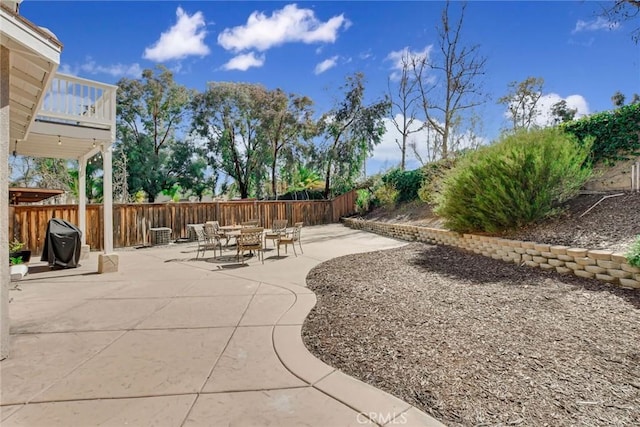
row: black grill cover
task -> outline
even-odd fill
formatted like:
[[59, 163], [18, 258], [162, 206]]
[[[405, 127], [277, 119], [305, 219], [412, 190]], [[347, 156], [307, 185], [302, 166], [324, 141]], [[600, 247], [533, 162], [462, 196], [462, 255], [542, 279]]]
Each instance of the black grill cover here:
[[61, 219], [53, 218], [48, 223], [43, 251], [40, 261], [47, 261], [49, 266], [72, 267], [77, 267], [80, 256], [81, 248], [81, 230], [71, 223]]

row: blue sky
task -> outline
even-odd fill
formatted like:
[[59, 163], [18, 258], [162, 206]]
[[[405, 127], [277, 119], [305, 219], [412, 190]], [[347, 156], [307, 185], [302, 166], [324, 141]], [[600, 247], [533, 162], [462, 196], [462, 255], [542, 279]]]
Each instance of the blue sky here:
[[[236, 81], [260, 83], [271, 89], [279, 87], [286, 91], [309, 96], [315, 101], [318, 115], [329, 110], [346, 75], [363, 71], [367, 81], [367, 96], [370, 101], [380, 99], [387, 91], [389, 77], [394, 70], [393, 52], [422, 52], [437, 44], [436, 29], [444, 3], [437, 1], [308, 1], [289, 2], [235, 1], [138, 1], [46, 1], [24, 0], [19, 12], [33, 22], [54, 32], [64, 45], [60, 71], [113, 84], [121, 77], [139, 77], [141, 70], [163, 64], [175, 71], [175, 80], [188, 87], [204, 91], [207, 81]], [[633, 43], [630, 35], [634, 22], [613, 25], [597, 15], [602, 3], [585, 1], [564, 2], [524, 1], [472, 1], [468, 3], [462, 35], [462, 44], [477, 45], [488, 61], [483, 86], [491, 100], [478, 111], [482, 118], [480, 136], [492, 140], [506, 124], [505, 107], [495, 102], [506, 93], [508, 83], [532, 76], [545, 78], [544, 97], [548, 106], [563, 98], [582, 115], [612, 109], [611, 97], [618, 89], [630, 99], [633, 93], [640, 93], [640, 47]], [[396, 165], [400, 156], [391, 130], [368, 163], [368, 173]], [[453, 2], [451, 10], [455, 17], [461, 3]], [[419, 163], [412, 158], [408, 165], [415, 168]]]

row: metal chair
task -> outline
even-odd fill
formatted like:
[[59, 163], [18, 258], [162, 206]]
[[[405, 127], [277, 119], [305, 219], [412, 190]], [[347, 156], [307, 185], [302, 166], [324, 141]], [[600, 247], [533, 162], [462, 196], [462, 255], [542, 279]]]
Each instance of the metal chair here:
[[266, 243], [267, 239], [273, 240], [272, 243], [275, 247], [276, 242], [281, 236], [286, 235], [286, 232], [288, 221], [287, 219], [277, 219], [273, 221], [271, 230], [266, 232], [264, 235], [265, 246], [266, 248]]
[[198, 245], [196, 259], [198, 259], [202, 251], [203, 259], [207, 249], [212, 249], [214, 252], [214, 259], [216, 256], [216, 252], [215, 254], [216, 247], [220, 247], [220, 253], [222, 256], [222, 247], [221, 242], [219, 237], [212, 236], [208, 236], [205, 230], [205, 225], [193, 225], [193, 227], [197, 237]]
[[280, 257], [280, 246], [285, 244], [285, 252], [287, 252], [287, 245], [292, 245], [294, 253], [297, 258], [297, 251], [296, 253], [295, 243], [297, 242], [300, 248], [301, 253], [303, 254], [301, 243], [301, 230], [303, 226], [303, 222], [297, 222], [291, 230], [289, 230], [285, 236], [281, 236], [277, 241], [277, 253]]
[[218, 221], [207, 221], [204, 225], [205, 236], [214, 242], [211, 243], [219, 242], [220, 246], [221, 253], [222, 255], [222, 248], [221, 239], [224, 238], [226, 239], [226, 245], [228, 246], [229, 237], [225, 235], [225, 234], [220, 228]]
[[242, 258], [242, 262], [244, 265], [244, 251], [256, 251], [259, 257], [261, 257], [262, 262], [264, 265], [263, 241], [262, 237], [264, 228], [260, 227], [247, 227], [240, 230], [240, 233], [237, 237], [237, 259]]

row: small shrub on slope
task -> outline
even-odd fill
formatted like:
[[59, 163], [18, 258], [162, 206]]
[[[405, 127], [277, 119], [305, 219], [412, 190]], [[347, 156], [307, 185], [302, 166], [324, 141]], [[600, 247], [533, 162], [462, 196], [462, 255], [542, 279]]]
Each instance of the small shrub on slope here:
[[626, 255], [627, 260], [631, 266], [640, 267], [640, 236], [639, 234], [629, 250]]
[[543, 129], [513, 134], [503, 138], [495, 144], [464, 157], [445, 179], [444, 186], [437, 203], [436, 213], [445, 219], [446, 226], [455, 231], [464, 232], [478, 231], [495, 232], [520, 227], [556, 213], [559, 204], [575, 196], [591, 174], [589, 159], [590, 144], [579, 144], [574, 137], [555, 129]]

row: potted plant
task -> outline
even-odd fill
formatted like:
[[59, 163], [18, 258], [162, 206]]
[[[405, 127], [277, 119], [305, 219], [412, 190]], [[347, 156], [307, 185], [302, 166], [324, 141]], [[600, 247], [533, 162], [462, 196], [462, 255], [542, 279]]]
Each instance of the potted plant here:
[[9, 250], [10, 254], [9, 259], [11, 280], [21, 280], [28, 272], [28, 266], [25, 264], [30, 260], [31, 250], [23, 250], [24, 244], [16, 239], [9, 243]]
[[31, 255], [31, 251], [23, 249], [25, 245], [24, 243], [16, 239], [12, 240], [14, 241], [9, 242], [9, 249], [10, 265], [25, 263], [29, 263]]

